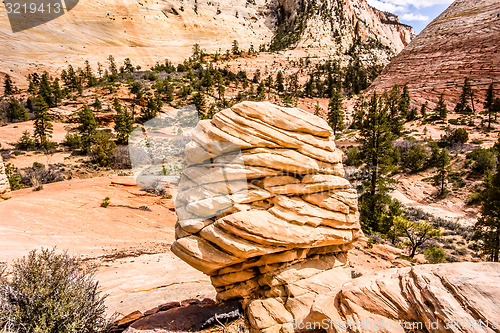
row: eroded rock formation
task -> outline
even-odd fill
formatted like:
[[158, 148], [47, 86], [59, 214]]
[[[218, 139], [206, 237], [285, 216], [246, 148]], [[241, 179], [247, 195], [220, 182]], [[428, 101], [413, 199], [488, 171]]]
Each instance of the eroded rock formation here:
[[[211, 277], [211, 281], [218, 293], [217, 300], [243, 299], [250, 313], [258, 313], [257, 307], [263, 306], [260, 299], [270, 299], [274, 308], [297, 302], [301, 312], [309, 310], [301, 305], [303, 293], [311, 286], [301, 284], [305, 279], [321, 275], [333, 286], [347, 278], [341, 267], [347, 265], [347, 253], [352, 243], [361, 235], [357, 205], [357, 193], [343, 177], [342, 152], [336, 148], [332, 131], [324, 120], [298, 109], [278, 107], [269, 103], [245, 102], [216, 114], [212, 120], [202, 120], [192, 133], [193, 141], [186, 146], [186, 164], [176, 200], [176, 207], [179, 220], [176, 229], [176, 241], [171, 248], [173, 252], [188, 263]], [[314, 299], [323, 288], [331, 288], [318, 279], [318, 290], [308, 297]], [[253, 326], [260, 328], [267, 326], [251, 315]], [[290, 322], [292, 316], [288, 315], [282, 322]]]
[[5, 172], [5, 168], [2, 157], [0, 155], [0, 201], [9, 199], [11, 197], [10, 190], [10, 184]]
[[431, 23], [386, 67], [382, 73], [373, 83], [371, 89], [382, 91], [391, 87], [395, 84], [403, 85], [408, 84], [412, 98], [420, 104], [426, 100], [430, 101], [431, 105], [437, 102], [441, 94], [445, 95], [449, 108], [453, 109], [457, 102], [465, 77], [469, 77], [472, 87], [476, 94], [476, 99], [482, 100], [490, 83], [495, 83], [496, 94], [500, 93], [500, 54], [499, 50], [500, 40], [500, 2], [496, 0], [457, 0], [453, 4]]
[[201, 121], [191, 134], [193, 139], [186, 147], [186, 164], [176, 200], [177, 215], [176, 240], [171, 250], [183, 260], [211, 277], [219, 301], [240, 300], [252, 329], [261, 332], [298, 332], [311, 330], [331, 332], [406, 332], [411, 331], [432, 332], [498, 332], [500, 309], [497, 303], [500, 296], [500, 264], [480, 264], [468, 263], [419, 266], [388, 270], [380, 274], [353, 279], [349, 275], [347, 253], [356, 239], [362, 235], [358, 219], [356, 192], [343, 177], [342, 154], [335, 146], [331, 130], [323, 120], [298, 109], [283, 108], [267, 103], [245, 102], [216, 114], [213, 119]]

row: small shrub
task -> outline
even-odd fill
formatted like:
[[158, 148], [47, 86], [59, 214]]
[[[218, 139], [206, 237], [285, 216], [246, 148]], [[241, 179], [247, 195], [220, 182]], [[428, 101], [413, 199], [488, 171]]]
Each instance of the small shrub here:
[[426, 148], [422, 145], [418, 144], [410, 148], [408, 152], [403, 156], [402, 161], [404, 166], [412, 172], [417, 172], [422, 170], [426, 164], [429, 157]]
[[33, 150], [36, 148], [36, 144], [30, 133], [28, 131], [24, 131], [22, 135], [16, 144], [16, 148], [20, 150]]
[[65, 137], [65, 142], [64, 140], [63, 145], [73, 150], [75, 149], [79, 149], [81, 146], [81, 139], [79, 135], [77, 134], [67, 133]]
[[428, 263], [432, 264], [436, 264], [445, 262], [446, 256], [445, 252], [442, 248], [434, 247], [433, 247], [426, 250], [425, 249], [424, 255]]
[[492, 150], [488, 149], [478, 148], [467, 154], [467, 159], [471, 161], [471, 164], [473, 171], [483, 174], [485, 174], [487, 170], [493, 170], [496, 163], [496, 159], [495, 155]]
[[359, 148], [357, 147], [351, 147], [347, 149], [345, 165], [358, 167], [362, 164], [362, 160], [360, 154]]
[[100, 206], [104, 208], [107, 208], [108, 207], [110, 203], [110, 199], [109, 197], [105, 197], [102, 202]]
[[85, 333], [108, 332], [110, 328], [110, 322], [105, 317], [106, 308], [104, 304], [105, 296], [101, 297], [98, 291], [98, 282], [94, 281], [94, 269], [84, 269], [76, 258], [71, 257], [67, 254], [58, 254], [53, 250], [43, 249], [39, 251], [32, 251], [26, 256], [14, 262], [12, 275], [10, 279], [1, 278], [0, 283], [0, 330], [8, 330], [13, 332], [62, 333], [73, 333], [80, 332]]

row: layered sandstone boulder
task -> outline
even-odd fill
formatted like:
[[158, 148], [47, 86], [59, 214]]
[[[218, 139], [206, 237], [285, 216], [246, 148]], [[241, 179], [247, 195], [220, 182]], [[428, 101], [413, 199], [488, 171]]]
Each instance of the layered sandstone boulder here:
[[10, 184], [5, 172], [5, 168], [2, 157], [0, 155], [0, 201], [6, 200], [10, 198], [11, 197], [10, 190]]
[[[258, 299], [271, 299], [274, 307], [282, 306], [294, 295], [300, 298], [301, 281], [323, 272], [333, 286], [335, 280], [344, 281], [347, 277], [341, 268], [347, 265], [347, 252], [357, 238], [361, 236], [356, 192], [345, 178], [342, 163], [342, 152], [335, 146], [333, 132], [325, 121], [302, 110], [276, 106], [269, 103], [244, 102], [215, 115], [213, 119], [201, 121], [191, 134], [193, 139], [186, 147], [186, 166], [182, 176], [176, 201], [178, 220], [176, 228], [176, 241], [171, 248], [174, 253], [192, 266], [209, 275], [218, 293], [217, 300], [243, 299], [250, 312], [260, 304]], [[291, 322], [292, 315], [287, 311], [288, 316], [279, 321]], [[254, 326], [260, 328], [266, 325], [253, 320]]]

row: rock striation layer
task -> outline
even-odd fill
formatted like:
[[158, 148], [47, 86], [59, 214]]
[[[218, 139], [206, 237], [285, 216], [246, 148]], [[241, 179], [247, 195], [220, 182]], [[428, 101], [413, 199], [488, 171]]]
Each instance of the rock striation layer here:
[[[230, 49], [234, 39], [239, 42], [241, 50], [248, 50], [252, 44], [257, 51], [260, 45], [274, 41], [284, 47], [291, 46], [318, 47], [317, 53], [338, 53], [342, 57], [358, 36], [363, 43], [368, 43], [374, 48], [381, 43], [375, 51], [386, 65], [388, 58], [401, 51], [413, 36], [413, 30], [409, 27], [398, 24], [393, 20], [384, 20], [384, 14], [368, 6], [366, 0], [326, 1], [324, 5], [315, 5], [312, 0], [193, 0], [97, 0], [93, 1], [81, 1], [70, 11], [54, 20], [30, 29], [12, 33], [6, 11], [0, 11], [0, 58], [2, 62], [0, 73], [11, 75], [16, 82], [24, 81], [28, 72], [39, 71], [41, 67], [50, 72], [59, 72], [69, 64], [80, 67], [86, 59], [95, 69], [97, 62], [107, 65], [106, 58], [112, 54], [120, 64], [128, 56], [135, 65], [150, 66], [164, 61], [166, 56], [173, 62], [181, 62], [192, 54], [193, 45], [198, 44], [209, 52], [223, 52]], [[306, 16], [304, 10], [309, 8]]]
[[[357, 194], [348, 181], [343, 178], [342, 153], [335, 145], [332, 131], [325, 121], [302, 110], [276, 106], [269, 103], [245, 102], [216, 114], [212, 120], [202, 120], [191, 134], [193, 139], [186, 147], [186, 167], [180, 182], [176, 203], [178, 222], [176, 228], [176, 241], [172, 246], [172, 251], [183, 260], [211, 277], [211, 282], [216, 289], [218, 300], [242, 299], [251, 314], [259, 311], [253, 308], [262, 306], [259, 299], [270, 299], [276, 309], [289, 315], [282, 321], [289, 322], [292, 317], [280, 308], [285, 302], [294, 303], [290, 295], [309, 288], [300, 282], [320, 273], [330, 276], [329, 283], [336, 280], [342, 281], [347, 277], [341, 268], [347, 265], [347, 252], [357, 238], [361, 236], [357, 203]], [[254, 317], [253, 326], [263, 327]], [[301, 303], [300, 296], [295, 301]]]
[[10, 184], [5, 172], [5, 168], [2, 157], [0, 155], [0, 201], [6, 200], [10, 198], [11, 197], [10, 190]]
[[453, 4], [431, 23], [394, 59], [374, 81], [371, 88], [380, 91], [387, 89], [396, 84], [403, 85], [407, 83], [412, 97], [420, 102], [428, 100], [436, 104], [441, 94], [445, 95], [451, 109], [456, 105], [465, 77], [469, 77], [473, 89], [476, 93], [476, 98], [484, 99], [485, 91], [490, 83], [495, 83], [496, 94], [500, 93], [500, 2], [496, 0], [457, 0]]

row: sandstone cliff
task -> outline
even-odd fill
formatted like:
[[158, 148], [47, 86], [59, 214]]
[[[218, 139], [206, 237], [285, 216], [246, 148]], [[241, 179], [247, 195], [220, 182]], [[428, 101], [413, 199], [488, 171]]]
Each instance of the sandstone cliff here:
[[427, 100], [435, 103], [443, 92], [452, 107], [456, 104], [465, 77], [469, 77], [473, 88], [480, 99], [484, 98], [484, 92], [490, 83], [496, 83], [495, 88], [500, 94], [500, 2], [495, 0], [457, 0], [427, 27], [385, 68], [383, 72], [373, 83], [371, 88], [380, 91], [389, 88], [395, 84], [403, 85], [408, 84], [412, 96], [420, 101]]
[[0, 201], [6, 200], [10, 198], [10, 186], [9, 181], [5, 173], [5, 169], [2, 157], [0, 155]]
[[[136, 64], [151, 65], [166, 58], [176, 61], [181, 61], [191, 54], [192, 46], [197, 43], [210, 52], [230, 50], [232, 40], [238, 40], [242, 49], [247, 50], [252, 43], [257, 50], [260, 44], [267, 44], [273, 41], [276, 45], [289, 46], [297, 45], [326, 48], [341, 54], [351, 46], [358, 35], [363, 45], [369, 45], [385, 62], [387, 57], [400, 51], [412, 36], [412, 29], [383, 19], [382, 14], [368, 6], [365, 0], [350, 0], [345, 2], [327, 1], [322, 5], [312, 5], [309, 0], [300, 1], [282, 0], [237, 0], [233, 1], [217, 0], [97, 0], [93, 1], [80, 1], [71, 11], [47, 23], [13, 34], [5, 11], [0, 11], [0, 58], [3, 72], [11, 74], [17, 80], [28, 71], [33, 71], [37, 69], [60, 70], [69, 63], [80, 67], [87, 58], [95, 68], [98, 61], [105, 65], [107, 55], [113, 54], [119, 62], [128, 56]], [[292, 40], [283, 40], [283, 34], [291, 36]]]

